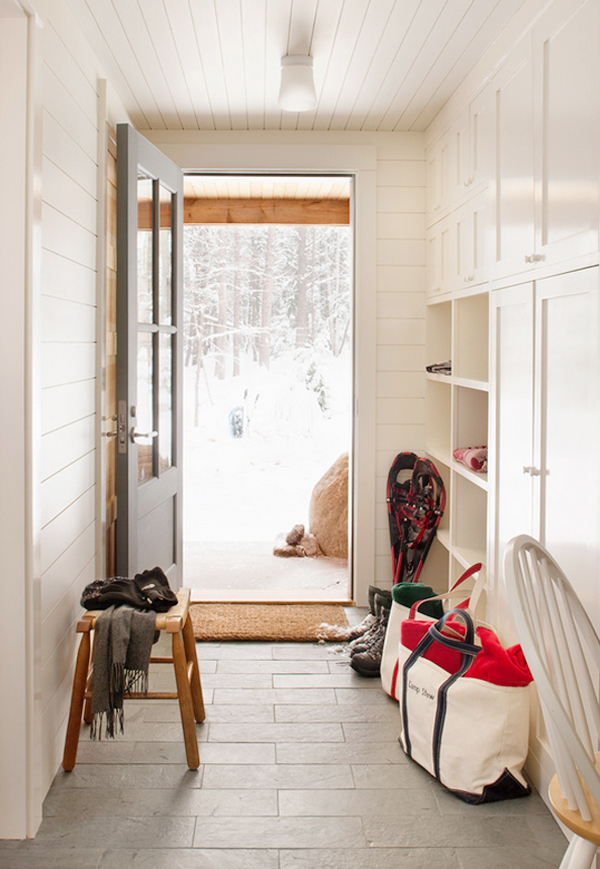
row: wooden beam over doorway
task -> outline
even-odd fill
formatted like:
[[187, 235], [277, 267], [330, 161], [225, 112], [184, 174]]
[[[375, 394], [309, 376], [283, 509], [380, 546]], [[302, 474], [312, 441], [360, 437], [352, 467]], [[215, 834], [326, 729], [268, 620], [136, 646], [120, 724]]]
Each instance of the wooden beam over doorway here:
[[349, 199], [264, 199], [252, 198], [248, 199], [236, 198], [217, 199], [185, 198], [184, 203], [184, 224], [311, 224], [348, 225], [350, 221]]

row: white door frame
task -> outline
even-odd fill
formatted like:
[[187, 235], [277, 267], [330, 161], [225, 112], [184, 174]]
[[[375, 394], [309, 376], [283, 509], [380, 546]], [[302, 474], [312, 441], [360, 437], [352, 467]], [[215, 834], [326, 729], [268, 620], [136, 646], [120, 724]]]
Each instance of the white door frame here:
[[208, 144], [201, 134], [187, 134], [185, 143], [173, 140], [173, 134], [143, 133], [185, 172], [224, 172], [238, 174], [257, 172], [271, 174], [317, 173], [350, 175], [354, 177], [354, 206], [351, 218], [354, 230], [355, 259], [354, 276], [354, 387], [355, 411], [351, 474], [352, 504], [352, 552], [353, 598], [358, 605], [366, 605], [368, 586], [373, 582], [375, 558], [375, 466], [376, 310], [375, 305], [376, 277], [376, 148], [371, 145], [309, 144], [289, 144], [289, 139], [276, 144], [272, 138], [265, 142], [229, 143], [215, 136]]
[[0, 92], [0, 164], [3, 170], [3, 199], [0, 214], [0, 281], [3, 315], [0, 321], [0, 399], [4, 424], [0, 431], [0, 478], [3, 482], [0, 494], [0, 547], [5, 589], [10, 591], [10, 618], [5, 619], [0, 634], [0, 693], [4, 699], [0, 722], [0, 838], [34, 837], [41, 821], [41, 715], [39, 650], [41, 617], [40, 606], [39, 544], [40, 356], [39, 316], [40, 308], [41, 201], [39, 180], [41, 169], [40, 22], [30, 6], [13, 1], [0, 3], [0, 80], [11, 84]]

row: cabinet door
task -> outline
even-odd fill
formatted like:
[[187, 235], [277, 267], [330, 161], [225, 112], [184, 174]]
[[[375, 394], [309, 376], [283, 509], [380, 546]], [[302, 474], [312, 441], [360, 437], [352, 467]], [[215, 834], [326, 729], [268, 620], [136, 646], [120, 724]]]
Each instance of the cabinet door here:
[[493, 122], [492, 89], [488, 86], [480, 91], [471, 101], [469, 107], [469, 154], [470, 152], [468, 187], [476, 187], [490, 179], [492, 168], [491, 156], [493, 152]]
[[432, 146], [427, 156], [427, 190], [428, 194], [427, 207], [427, 220], [429, 226], [438, 219], [443, 209], [449, 204], [450, 194], [450, 136], [446, 134]]
[[455, 247], [455, 223], [452, 217], [447, 217], [440, 220], [427, 230], [427, 254], [428, 296], [433, 296], [448, 292], [454, 288], [456, 282]]
[[600, 474], [598, 407], [598, 268], [589, 268], [542, 280], [536, 283], [536, 349], [534, 466], [542, 471], [533, 483], [537, 487], [535, 533], [562, 566], [590, 612], [597, 614], [599, 545], [598, 538]]
[[486, 190], [475, 196], [458, 209], [455, 214], [456, 230], [456, 270], [457, 276], [456, 289], [461, 290], [476, 286], [489, 278], [488, 259], [487, 249], [489, 240], [486, 222], [488, 210], [488, 191]]
[[494, 210], [495, 231], [494, 272], [497, 277], [514, 274], [532, 267], [534, 246], [534, 146], [532, 47], [530, 36], [521, 41], [511, 53], [493, 80], [495, 109], [496, 151], [495, 205]]
[[598, 250], [600, 122], [600, 5], [597, 0], [585, 0], [574, 13], [575, 0], [563, 0], [552, 5], [534, 31], [534, 67], [537, 73], [535, 106], [538, 113], [538, 164], [540, 173], [537, 204], [536, 235], [536, 258], [551, 262], [594, 252]]
[[490, 528], [491, 541], [495, 547], [494, 564], [496, 611], [493, 615], [496, 623], [505, 636], [514, 637], [513, 629], [503, 588], [498, 579], [503, 576], [502, 559], [507, 542], [515, 535], [533, 532], [533, 496], [531, 478], [523, 469], [533, 466], [533, 438], [534, 291], [532, 282], [492, 293], [491, 308], [492, 368], [492, 416], [490, 428], [490, 466], [495, 493], [495, 517]]

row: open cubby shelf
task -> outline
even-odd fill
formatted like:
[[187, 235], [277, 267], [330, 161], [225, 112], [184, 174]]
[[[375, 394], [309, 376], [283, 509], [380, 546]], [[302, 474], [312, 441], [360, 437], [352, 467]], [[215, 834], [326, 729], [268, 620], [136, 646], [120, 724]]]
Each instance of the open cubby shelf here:
[[435, 551], [435, 562], [429, 566], [428, 576], [435, 575], [434, 587], [450, 587], [468, 567], [477, 562], [487, 563], [488, 475], [475, 472], [453, 458], [453, 450], [459, 447], [472, 447], [488, 445], [489, 388], [488, 377], [489, 295], [486, 286], [481, 292], [468, 295], [453, 295], [445, 301], [436, 300], [427, 306], [426, 364], [451, 359], [453, 372], [449, 375], [426, 373], [426, 449], [444, 480], [447, 499], [445, 514], [438, 530]]

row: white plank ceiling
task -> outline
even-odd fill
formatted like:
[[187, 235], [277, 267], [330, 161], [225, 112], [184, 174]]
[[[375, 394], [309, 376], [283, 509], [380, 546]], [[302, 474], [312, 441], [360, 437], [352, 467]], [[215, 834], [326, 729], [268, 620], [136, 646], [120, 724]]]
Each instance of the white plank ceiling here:
[[[358, 130], [381, 131], [423, 130], [526, 0], [67, 0], [72, 11], [117, 90], [135, 125], [140, 129], [207, 130]], [[312, 55], [318, 101], [316, 110], [300, 114], [281, 112], [277, 105], [280, 59], [285, 54]]]

